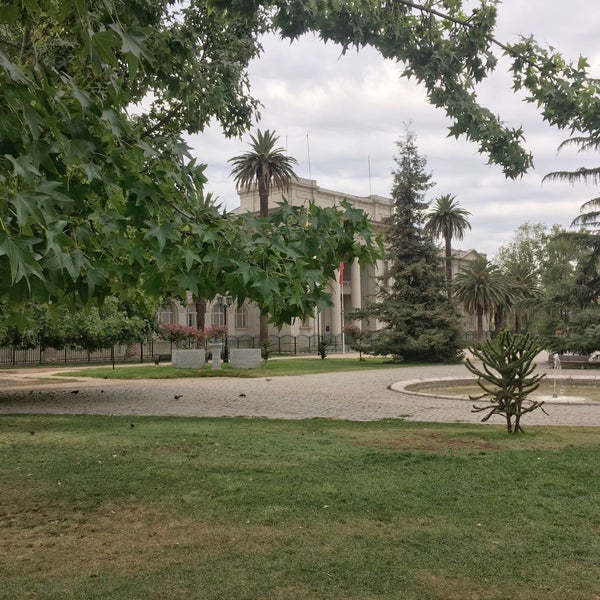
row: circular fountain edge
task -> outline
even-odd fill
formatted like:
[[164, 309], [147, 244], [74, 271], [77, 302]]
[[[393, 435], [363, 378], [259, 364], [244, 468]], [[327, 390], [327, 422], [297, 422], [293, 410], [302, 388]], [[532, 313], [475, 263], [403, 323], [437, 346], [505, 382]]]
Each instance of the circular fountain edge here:
[[[453, 384], [460, 385], [470, 382], [476, 383], [477, 379], [468, 377], [459, 378], [455, 377], [441, 377], [433, 378], [405, 380], [393, 383], [388, 388], [395, 392], [418, 397], [450, 400], [468, 402], [474, 401], [467, 397], [453, 396], [431, 391], [422, 391], [414, 388], [420, 385], [447, 383], [449, 386]], [[570, 399], [542, 396], [543, 403], [552, 404], [575, 405], [597, 405], [598, 402], [581, 397], [575, 396]], [[595, 379], [585, 378], [560, 377], [556, 380], [567, 379], [575, 383], [580, 383], [584, 385], [597, 383]], [[547, 379], [548, 382], [552, 380]]]

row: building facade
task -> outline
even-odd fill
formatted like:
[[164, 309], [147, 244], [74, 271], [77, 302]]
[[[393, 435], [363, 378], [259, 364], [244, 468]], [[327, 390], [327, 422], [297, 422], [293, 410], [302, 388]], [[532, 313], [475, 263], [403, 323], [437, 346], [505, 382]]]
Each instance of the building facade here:
[[[351, 263], [345, 263], [342, 269], [337, 271], [337, 277], [328, 282], [332, 306], [309, 318], [295, 320], [281, 329], [271, 326], [268, 334], [275, 336], [336, 338], [342, 334], [343, 327], [349, 315], [375, 301], [378, 287], [387, 269], [386, 260], [378, 260], [375, 265], [361, 265], [356, 259]], [[321, 188], [315, 180], [300, 178], [291, 182], [288, 191], [272, 190], [269, 200], [270, 205], [274, 206], [284, 198], [293, 206], [308, 206], [311, 201], [322, 207], [336, 207], [346, 200], [355, 208], [363, 210], [369, 217], [375, 228], [381, 228], [385, 219], [391, 216], [393, 208], [393, 200], [377, 195], [361, 197]], [[247, 302], [240, 306], [235, 303], [227, 304], [227, 289], [223, 291], [218, 297], [207, 302], [205, 318], [206, 327], [213, 325], [226, 325], [230, 337], [258, 337], [260, 312], [257, 306]], [[160, 322], [196, 326], [199, 322], [192, 298], [188, 298], [187, 306], [177, 303], [162, 309], [159, 315]], [[257, 188], [239, 191], [240, 205], [234, 212], [238, 214], [248, 212], [259, 213], [259, 198]], [[477, 257], [483, 256], [475, 250], [454, 250], [452, 263], [453, 275]], [[380, 324], [375, 320], [363, 320], [359, 325], [364, 329], [376, 331]], [[475, 330], [474, 316], [465, 315], [465, 330]]]

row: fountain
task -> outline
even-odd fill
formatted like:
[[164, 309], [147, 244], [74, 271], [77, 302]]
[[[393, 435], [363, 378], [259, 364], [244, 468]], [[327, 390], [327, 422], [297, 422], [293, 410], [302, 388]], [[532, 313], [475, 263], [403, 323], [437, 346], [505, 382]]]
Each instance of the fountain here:
[[[596, 377], [581, 377], [577, 378], [553, 375], [552, 379], [543, 379], [540, 386], [529, 398], [533, 400], [540, 401], [550, 404], [593, 404], [600, 401], [600, 383]], [[399, 382], [392, 385], [391, 389], [405, 394], [425, 397], [457, 400], [470, 400], [468, 396], [474, 396], [482, 393], [476, 378], [466, 377], [464, 378], [440, 378], [424, 380], [415, 380]]]

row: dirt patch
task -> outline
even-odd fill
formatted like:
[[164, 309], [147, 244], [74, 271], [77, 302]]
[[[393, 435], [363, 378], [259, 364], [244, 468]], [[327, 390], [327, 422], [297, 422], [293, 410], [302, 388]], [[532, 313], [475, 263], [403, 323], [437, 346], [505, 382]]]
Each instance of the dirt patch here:
[[383, 448], [397, 451], [416, 450], [420, 450], [432, 452], [439, 454], [448, 454], [458, 451], [500, 451], [502, 447], [489, 441], [480, 439], [466, 439], [453, 437], [443, 433], [437, 432], [430, 431], [426, 432], [407, 432], [397, 437], [385, 439], [371, 440], [365, 440], [357, 443], [360, 445]]

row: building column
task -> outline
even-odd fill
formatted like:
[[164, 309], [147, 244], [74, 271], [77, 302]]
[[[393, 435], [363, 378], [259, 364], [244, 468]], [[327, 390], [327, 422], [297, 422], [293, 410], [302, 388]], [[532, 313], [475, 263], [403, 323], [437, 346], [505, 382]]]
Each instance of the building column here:
[[[354, 258], [351, 267], [351, 310], [354, 311], [362, 308], [361, 274], [361, 269], [358, 258]], [[360, 326], [360, 320], [355, 322]]]
[[339, 281], [339, 270], [335, 279], [330, 281], [330, 287], [332, 294], [332, 298], [333, 305], [331, 311], [331, 335], [335, 336], [340, 335], [342, 331], [341, 306], [341, 300], [340, 296], [341, 288]]

